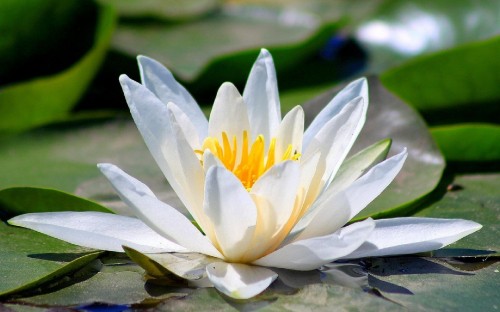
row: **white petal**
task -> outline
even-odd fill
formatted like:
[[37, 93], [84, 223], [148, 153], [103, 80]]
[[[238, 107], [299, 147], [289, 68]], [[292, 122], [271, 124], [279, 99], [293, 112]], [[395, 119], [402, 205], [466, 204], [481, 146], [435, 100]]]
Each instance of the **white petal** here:
[[366, 257], [409, 254], [436, 250], [452, 243], [480, 229], [481, 225], [473, 221], [458, 219], [444, 219], [426, 218], [409, 217], [405, 218], [396, 218], [375, 220], [376, 228], [365, 243], [352, 253], [344, 257], [349, 259]]
[[323, 191], [324, 187], [328, 185], [334, 177], [354, 142], [361, 129], [364, 122], [367, 103], [363, 103], [363, 98], [358, 97], [345, 106], [342, 111], [325, 124], [323, 128], [316, 134], [304, 152], [304, 158], [308, 158], [311, 153], [316, 153], [319, 149], [321, 152], [321, 156], [305, 202], [310, 203]]
[[368, 219], [343, 228], [332, 234], [293, 242], [254, 262], [253, 263], [258, 265], [304, 271], [316, 269], [325, 264], [347, 255], [351, 253], [355, 250], [369, 237], [375, 226], [373, 220]]
[[200, 145], [200, 139], [198, 135], [196, 127], [193, 123], [194, 120], [190, 119], [188, 115], [187, 115], [176, 105], [172, 102], [168, 102], [168, 108], [174, 116], [179, 126], [182, 130], [184, 136], [189, 144], [192, 150], [199, 149]]
[[210, 280], [219, 291], [230, 297], [237, 299], [247, 299], [256, 296], [267, 288], [278, 276], [275, 272], [266, 268], [234, 263], [216, 262], [206, 266], [207, 274]]
[[120, 75], [120, 81], [127, 103], [129, 106], [132, 116], [152, 155], [168, 179], [169, 177], [167, 174], [170, 170], [166, 159], [161, 151], [161, 146], [167, 142], [172, 135], [170, 124], [170, 120], [167, 108], [160, 100], [145, 87], [129, 78], [125, 75]]
[[247, 248], [251, 241], [257, 220], [257, 211], [254, 203], [238, 178], [237, 178], [223, 166], [214, 166], [209, 169], [206, 177], [204, 210], [206, 214], [210, 219], [213, 225], [215, 236], [222, 252], [226, 258], [235, 261], [239, 259]]
[[[149, 188], [141, 182], [130, 176], [114, 165], [108, 164], [99, 164], [99, 168], [108, 179], [122, 199], [144, 223], [163, 236], [186, 248], [191, 251], [198, 252], [216, 257], [222, 257], [209, 241], [184, 215], [174, 208], [164, 203], [157, 199]], [[136, 248], [128, 244], [125, 245]]]
[[[251, 134], [254, 140], [260, 133], [266, 138], [274, 137], [275, 132], [277, 129], [281, 119], [281, 114], [276, 74], [273, 60], [271, 55], [266, 49], [262, 49], [250, 72], [243, 94], [244, 101], [247, 106], [252, 132]], [[266, 141], [266, 148], [270, 144]]]
[[325, 124], [341, 111], [345, 105], [357, 97], [362, 97], [364, 103], [368, 103], [368, 86], [366, 78], [361, 78], [352, 82], [338, 93], [315, 118], [307, 129], [304, 135], [304, 148], [305, 150], [312, 140]]
[[276, 148], [275, 153], [276, 157], [282, 157], [290, 144], [292, 147], [292, 152], [302, 153], [302, 143], [304, 128], [304, 114], [303, 110], [301, 106], [297, 106], [285, 115], [277, 131], [276, 140]]
[[184, 248], [159, 235], [140, 220], [135, 218], [107, 213], [95, 212], [48, 212], [46, 213], [31, 213], [18, 216], [13, 218], [8, 221], [11, 225], [19, 226], [31, 229], [76, 245], [98, 249], [119, 252], [123, 252], [122, 245], [130, 246], [142, 252], [163, 252], [186, 251]]
[[407, 156], [406, 148], [404, 151], [378, 164], [372, 168], [364, 175], [349, 186], [341, 191], [334, 188], [329, 188], [317, 201], [291, 232], [295, 235], [299, 231], [303, 231], [294, 239], [304, 239], [321, 235], [326, 235], [335, 231], [350, 220], [363, 209], [373, 200], [390, 184], [401, 169]]
[[241, 146], [243, 131], [250, 131], [250, 127], [247, 110], [242, 98], [235, 86], [232, 83], [226, 82], [221, 85], [218, 91], [211, 111], [209, 123], [209, 136], [217, 138], [222, 142], [222, 132], [226, 132], [231, 143], [234, 135], [238, 141], [238, 146]]
[[400, 153], [393, 156], [371, 168], [367, 173], [353, 183], [351, 185], [345, 193], [349, 199], [350, 209], [350, 218], [354, 217], [372, 201], [382, 193], [394, 179], [401, 170], [408, 155], [407, 149], [405, 148]]
[[138, 60], [142, 82], [148, 89], [152, 92], [165, 104], [169, 102], [173, 102], [188, 116], [192, 123], [196, 128], [199, 139], [201, 140], [207, 136], [208, 122], [202, 111], [194, 99], [184, 87], [176, 81], [171, 72], [158, 62], [145, 56], [138, 56]]
[[[130, 79], [125, 75], [120, 75], [120, 81], [133, 118], [152, 155], [174, 190], [186, 207], [195, 218], [199, 218], [199, 211], [202, 205], [202, 194], [203, 182], [194, 184], [195, 181], [203, 180], [203, 171], [196, 156], [185, 138], [184, 133], [177, 124], [174, 113], [144, 86]], [[199, 169], [193, 173], [196, 168], [196, 163]]]
[[251, 247], [245, 255], [245, 258], [255, 258], [261, 255], [272, 246], [276, 247], [286, 235], [280, 233], [287, 225], [294, 210], [297, 191], [300, 181], [300, 168], [298, 163], [294, 161], [287, 161], [278, 164], [272, 167], [259, 178], [253, 186], [250, 194], [257, 207], [259, 221], [256, 230]]

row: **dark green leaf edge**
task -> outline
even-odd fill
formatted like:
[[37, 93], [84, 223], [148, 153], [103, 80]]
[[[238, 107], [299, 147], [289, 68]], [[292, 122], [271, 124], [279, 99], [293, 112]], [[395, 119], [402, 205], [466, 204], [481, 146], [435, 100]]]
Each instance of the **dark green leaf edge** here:
[[63, 267], [52, 272], [39, 279], [23, 285], [14, 289], [8, 290], [0, 294], [0, 299], [5, 296], [9, 295], [33, 288], [40, 285], [72, 272], [82, 267], [95, 259], [103, 253], [103, 251], [95, 251], [97, 252], [92, 252], [76, 259], [68, 263]]
[[[319, 50], [330, 36], [341, 27], [347, 23], [347, 18], [343, 18], [337, 21], [325, 24], [315, 31], [313, 35], [304, 40], [282, 45], [264, 47], [270, 51], [276, 61], [275, 65], [277, 71], [288, 68], [298, 63], [313, 52]], [[259, 53], [261, 46], [255, 48], [226, 54], [222, 54], [214, 58], [199, 69], [198, 73], [192, 76], [185, 76], [175, 72], [175, 67], [170, 68], [179, 78], [187, 84], [196, 85], [197, 88], [203, 87], [204, 81], [210, 82], [213, 76], [219, 76], [221, 72], [232, 73], [234, 69], [243, 67], [250, 68]], [[227, 80], [237, 83], [238, 79], [228, 75]]]

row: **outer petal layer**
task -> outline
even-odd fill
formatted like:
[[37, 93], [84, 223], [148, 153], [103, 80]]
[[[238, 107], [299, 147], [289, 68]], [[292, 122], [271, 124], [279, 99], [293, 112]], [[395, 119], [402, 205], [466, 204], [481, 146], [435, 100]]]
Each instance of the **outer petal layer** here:
[[429, 251], [441, 248], [458, 240], [480, 229], [481, 225], [473, 221], [458, 219], [444, 219], [426, 218], [409, 217], [405, 218], [396, 218], [375, 220], [375, 229], [366, 242], [355, 251], [344, 257], [348, 259], [365, 257], [409, 254]]
[[275, 272], [266, 268], [234, 263], [217, 262], [207, 265], [206, 270], [210, 280], [217, 289], [226, 295], [236, 299], [247, 299], [256, 296], [267, 288], [278, 276]]
[[345, 189], [339, 190], [332, 188], [327, 189], [308, 212], [298, 223], [292, 231], [292, 236], [301, 231], [296, 240], [325, 235], [332, 233], [345, 224], [361, 211], [385, 189], [394, 179], [401, 169], [407, 156], [406, 149], [400, 153], [378, 164], [372, 168], [365, 174]]
[[373, 219], [369, 219], [355, 223], [341, 229], [335, 233], [329, 235], [312, 238], [294, 242], [289, 244], [258, 260], [253, 263], [258, 265], [304, 271], [316, 269], [325, 264], [347, 255], [351, 253], [364, 243], [374, 229], [375, 225]]
[[158, 234], [140, 220], [135, 218], [117, 215], [109, 213], [93, 212], [48, 212], [46, 213], [33, 213], [21, 215], [13, 218], [8, 221], [10, 224], [31, 229], [68, 242], [74, 244], [86, 247], [117, 252], [123, 252], [122, 245], [130, 246], [142, 252], [163, 252], [186, 251], [184, 248], [166, 239]]
[[174, 111], [168, 107], [175, 107], [171, 102], [170, 105], [162, 103], [152, 92], [142, 85], [130, 79], [124, 75], [120, 75], [120, 81], [133, 118], [151, 153], [172, 187], [193, 216], [200, 224], [204, 224], [201, 212], [203, 197], [203, 171], [196, 156], [185, 137], [185, 133], [178, 124]]
[[[157, 199], [149, 188], [141, 182], [130, 176], [114, 165], [108, 164], [99, 164], [99, 168], [108, 179], [122, 199], [133, 211], [137, 217], [150, 227], [163, 236], [192, 251], [198, 252], [217, 257], [222, 257], [205, 236], [182, 214], [174, 208], [164, 203]], [[126, 245], [136, 249], [133, 245], [127, 244]]]

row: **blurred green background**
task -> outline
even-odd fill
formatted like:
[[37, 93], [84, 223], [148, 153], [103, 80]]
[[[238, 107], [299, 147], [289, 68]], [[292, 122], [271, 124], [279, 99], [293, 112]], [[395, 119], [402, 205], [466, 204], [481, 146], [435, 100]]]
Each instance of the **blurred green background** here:
[[[249, 71], [261, 47], [271, 51], [276, 65], [283, 113], [303, 103], [308, 119], [332, 97], [335, 87], [360, 76], [370, 76], [371, 104], [366, 128], [358, 141], [364, 147], [388, 136], [394, 139], [393, 150], [407, 146], [411, 155], [397, 181], [360, 217], [410, 215], [467, 218], [485, 225], [478, 234], [459, 243], [459, 247], [498, 251], [500, 204], [500, 126], [500, 0], [374, 0], [370, 1], [336, 0], [249, 0], [245, 1], [197, 0], [1, 0], [0, 5], [0, 216], [3, 221], [14, 215], [33, 211], [82, 210], [106, 211], [105, 207], [120, 208], [121, 203], [95, 167], [95, 163], [106, 161], [116, 163], [151, 186], [161, 199], [182, 208], [154, 164], [130, 119], [118, 79], [121, 73], [139, 81], [136, 56], [142, 54], [163, 62], [208, 112], [220, 84], [230, 80], [242, 91]], [[0, 255], [7, 264], [0, 273], [5, 282], [0, 288], [0, 297], [39, 285], [99, 256], [92, 254], [46, 270], [26, 260], [26, 255], [38, 245], [48, 244], [48, 238], [24, 232], [0, 223]], [[470, 302], [455, 293], [448, 296], [449, 301], [466, 306]], [[76, 252], [51, 240], [55, 252]], [[485, 274], [478, 280], [485, 285], [491, 282]], [[124, 290], [118, 302], [126, 302], [128, 293]], [[425, 305], [428, 301], [424, 295], [415, 300]], [[479, 293], [484, 293], [479, 286], [474, 288]]]
[[[49, 123], [111, 110], [126, 111], [117, 76], [122, 73], [138, 79], [135, 57], [139, 54], [150, 56], [165, 64], [202, 104], [210, 106], [218, 86], [224, 81], [232, 81], [242, 89], [250, 67], [261, 47], [269, 48], [274, 57], [285, 110], [306, 100], [342, 80], [361, 75], [378, 74], [387, 88], [420, 111], [431, 125], [471, 122], [498, 123], [500, 27], [500, 2], [491, 0], [471, 1], [410, 1], [406, 0], [364, 1], [218, 1], [214, 0], [180, 1], [157, 0], [97, 1], [28, 0], [24, 1], [3, 0], [0, 6], [0, 135], [17, 132]], [[445, 131], [441, 127], [435, 134], [439, 139]]]

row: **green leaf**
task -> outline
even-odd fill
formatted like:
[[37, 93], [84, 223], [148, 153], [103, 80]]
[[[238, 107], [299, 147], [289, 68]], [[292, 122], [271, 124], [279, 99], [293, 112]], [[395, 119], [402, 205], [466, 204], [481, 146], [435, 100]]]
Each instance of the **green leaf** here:
[[2, 210], [12, 216], [25, 213], [38, 212], [61, 211], [93, 211], [110, 212], [109, 210], [93, 202], [61, 191], [50, 189], [27, 187], [14, 187], [0, 190], [0, 206]]
[[[354, 36], [367, 51], [369, 55], [369, 71], [378, 73], [401, 63], [416, 56], [450, 48], [466, 43], [490, 38], [498, 34], [500, 27], [497, 21], [500, 10], [500, 2], [493, 0], [470, 1], [466, 0], [444, 0], [440, 1], [426, 0], [415, 1], [409, 0], [371, 1], [379, 5], [373, 10], [367, 10], [362, 6], [353, 5], [351, 12], [355, 15], [353, 21], [355, 25]], [[490, 61], [494, 62], [497, 60], [481, 59]], [[455, 70], [463, 67], [458, 66]]]
[[0, 296], [3, 296], [32, 288], [67, 274], [78, 269], [98, 257], [101, 252], [93, 252], [89, 249], [69, 244], [36, 232], [6, 225], [0, 221], [0, 257], [1, 261], [0, 270], [0, 274], [2, 281], [0, 284]]
[[[113, 10], [106, 6], [98, 6], [97, 18], [86, 15], [82, 16], [88, 20], [97, 19], [93, 43], [85, 54], [57, 72], [46, 72], [43, 68], [38, 76], [36, 70], [27, 77], [23, 77], [22, 81], [0, 86], [0, 134], [23, 130], [63, 118], [76, 103], [88, 86], [98, 69], [105, 55], [115, 24], [115, 15]], [[30, 24], [25, 24], [23, 15], [23, 25], [29, 27], [30, 36], [46, 35], [35, 40], [47, 40], [46, 44], [60, 44], [52, 41], [51, 37], [58, 38], [54, 28], [43, 28], [44, 23], [52, 18], [50, 15], [42, 15], [47, 11], [67, 10], [69, 2], [65, 1], [30, 1], [25, 9], [27, 13], [32, 11]], [[12, 71], [21, 71], [21, 66], [26, 63], [29, 69], [30, 63], [45, 64], [39, 60], [43, 57], [36, 55], [27, 55], [35, 59], [20, 59], [16, 61], [7, 58], [9, 63], [14, 63], [16, 67]], [[63, 62], [58, 63], [59, 55], [65, 51], [71, 43], [66, 42], [64, 46], [57, 46], [58, 54], [51, 56], [56, 60], [50, 61], [44, 60], [48, 63], [54, 62], [54, 67], [60, 66]], [[0, 12], [10, 13], [15, 25], [14, 29], [19, 26], [19, 17], [13, 14], [12, 9], [7, 9]], [[63, 25], [56, 24], [57, 32], [67, 34], [76, 30], [68, 29]], [[79, 10], [74, 11], [72, 16], [65, 16], [64, 13], [59, 12], [62, 17], [69, 19], [83, 19], [78, 14]], [[27, 51], [29, 47], [24, 47], [15, 50], [10, 46], [11, 51]], [[38, 28], [47, 30], [40, 33], [31, 31]], [[30, 43], [29, 37], [17, 44], [22, 45], [26, 42]], [[13, 1], [7, 1], [8, 8], [12, 8]], [[55, 52], [49, 51], [44, 59]], [[11, 34], [15, 41], [17, 33]], [[5, 43], [0, 42], [0, 51]], [[75, 39], [84, 39], [76, 35]], [[38, 50], [38, 45], [32, 48]], [[77, 23], [74, 27], [82, 26]]]
[[482, 229], [472, 235], [466, 237], [454, 244], [449, 246], [449, 248], [470, 248], [500, 252], [500, 243], [498, 239], [500, 232], [500, 226], [498, 220], [500, 213], [500, 200], [498, 191], [500, 184], [500, 174], [495, 174], [476, 174], [457, 176], [449, 187], [447, 191], [442, 198], [433, 203], [425, 209], [414, 215], [424, 217], [449, 218], [458, 218], [472, 220], [484, 225]]
[[454, 125], [435, 127], [431, 128], [431, 133], [434, 139], [437, 143], [445, 157], [449, 161], [496, 161], [500, 160], [500, 126], [492, 124], [459, 124]]
[[176, 25], [160, 24], [121, 24], [113, 39], [113, 46], [116, 50], [133, 57], [139, 54], [143, 54], [153, 58], [164, 64], [182, 80], [191, 82], [198, 79], [200, 83], [212, 85], [222, 79], [236, 83], [243, 82], [258, 54], [258, 50], [263, 47], [270, 48], [278, 69], [288, 68], [321, 47], [339, 25], [339, 20], [324, 24], [313, 15], [294, 11], [289, 12], [282, 8], [275, 9], [240, 5], [227, 5], [218, 12], [198, 21]]
[[191, 19], [205, 15], [215, 10], [219, 5], [221, 1], [217, 0], [186, 0], [182, 1], [170, 0], [130, 0], [126, 1], [116, 0], [99, 0], [99, 2], [110, 5], [116, 8], [120, 16], [125, 17], [152, 17], [174, 21], [182, 21]]
[[[417, 109], [424, 111], [440, 110], [471, 105], [470, 111], [479, 114], [482, 108], [477, 105], [492, 103], [500, 99], [500, 91], [498, 87], [500, 80], [498, 73], [500, 69], [500, 61], [496, 54], [500, 49], [500, 35], [491, 39], [462, 46], [429, 55], [416, 58], [386, 72], [382, 74], [381, 80], [385, 86]], [[463, 117], [470, 120], [470, 113]], [[495, 110], [498, 114], [498, 106]]]
[[[358, 219], [370, 216], [375, 217], [403, 214], [420, 201], [435, 188], [440, 180], [445, 165], [444, 160], [428, 131], [424, 122], [415, 111], [385, 89], [377, 78], [369, 78], [370, 100], [366, 122], [364, 127], [351, 151], [351, 155], [381, 139], [392, 138], [392, 149], [389, 156], [401, 151], [405, 146], [408, 150], [409, 154], [402, 171], [385, 191], [357, 216]], [[344, 86], [339, 86], [327, 92], [308, 102], [304, 105], [306, 116], [306, 120], [310, 121], [331, 99]]]
[[406, 257], [394, 257], [373, 259], [368, 270], [372, 286], [378, 286], [378, 290], [387, 298], [412, 311], [494, 311], [498, 303], [498, 278], [499, 264], [497, 260], [480, 258], [475, 261], [466, 261], [460, 258], [445, 259]]

